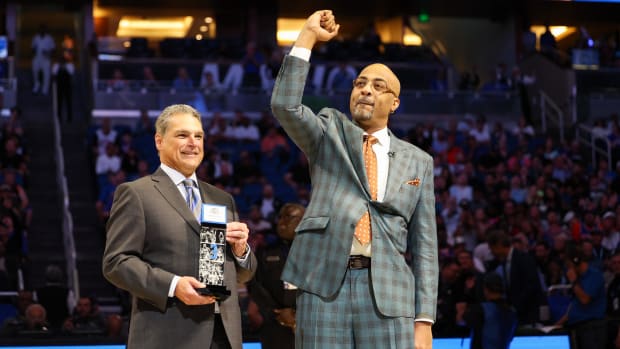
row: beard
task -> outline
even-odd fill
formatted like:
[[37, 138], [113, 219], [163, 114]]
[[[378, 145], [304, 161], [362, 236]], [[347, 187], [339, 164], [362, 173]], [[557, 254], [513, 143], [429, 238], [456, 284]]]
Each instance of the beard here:
[[369, 110], [364, 108], [363, 105], [358, 104], [353, 108], [352, 113], [352, 118], [357, 121], [366, 121], [371, 120], [374, 109], [374, 107], [370, 109]]

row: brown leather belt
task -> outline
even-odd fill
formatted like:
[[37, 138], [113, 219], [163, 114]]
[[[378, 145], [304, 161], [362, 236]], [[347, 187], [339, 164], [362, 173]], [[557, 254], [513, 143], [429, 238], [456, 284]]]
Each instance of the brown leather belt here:
[[371, 258], [366, 256], [360, 255], [350, 255], [348, 261], [348, 268], [353, 270], [360, 269], [365, 269], [370, 268], [371, 264]]

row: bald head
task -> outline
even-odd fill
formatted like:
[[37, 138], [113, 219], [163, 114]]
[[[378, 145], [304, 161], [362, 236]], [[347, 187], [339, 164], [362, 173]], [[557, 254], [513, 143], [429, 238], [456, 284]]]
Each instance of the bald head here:
[[394, 92], [396, 97], [399, 97], [401, 88], [399, 80], [390, 68], [383, 64], [379, 63], [374, 63], [367, 66], [360, 72], [359, 76], [362, 77], [366, 75], [371, 73], [374, 75], [380, 76], [385, 79], [387, 83], [389, 88]]

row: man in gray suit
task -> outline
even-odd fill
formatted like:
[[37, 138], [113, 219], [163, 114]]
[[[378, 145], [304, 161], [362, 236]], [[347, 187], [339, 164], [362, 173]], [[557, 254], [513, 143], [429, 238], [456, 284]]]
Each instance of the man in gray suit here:
[[[431, 326], [435, 318], [438, 277], [438, 263], [432, 158], [420, 149], [395, 137], [387, 127], [389, 118], [399, 105], [400, 81], [386, 65], [372, 64], [364, 68], [354, 81], [350, 99], [350, 109], [353, 120], [335, 109], [325, 108], [317, 114], [301, 103], [312, 48], [317, 41], [327, 41], [336, 36], [339, 28], [331, 11], [324, 10], [313, 13], [305, 23], [289, 55], [285, 57], [275, 85], [271, 101], [273, 113], [289, 135], [308, 157], [313, 186], [311, 199], [297, 232], [282, 276], [283, 280], [298, 287], [296, 347], [301, 348], [407, 348], [432, 348]], [[378, 143], [368, 145], [374, 138]]]
[[[249, 230], [244, 223], [237, 222], [238, 216], [233, 198], [227, 193], [208, 184], [197, 180], [195, 171], [203, 159], [204, 133], [199, 113], [192, 107], [185, 105], [172, 105], [163, 110], [156, 122], [155, 144], [162, 164], [152, 175], [119, 186], [116, 190], [107, 228], [107, 238], [103, 261], [103, 273], [111, 283], [130, 292], [133, 297], [128, 348], [183, 348], [242, 349], [241, 319], [236, 286], [251, 279], [256, 268], [256, 260], [247, 243]], [[227, 247], [224, 282], [232, 296], [218, 302], [214, 297], [201, 295], [195, 290], [206, 286], [195, 278], [199, 269], [199, 240], [200, 225], [197, 212], [192, 212], [188, 204], [190, 198], [199, 203], [225, 206]]]

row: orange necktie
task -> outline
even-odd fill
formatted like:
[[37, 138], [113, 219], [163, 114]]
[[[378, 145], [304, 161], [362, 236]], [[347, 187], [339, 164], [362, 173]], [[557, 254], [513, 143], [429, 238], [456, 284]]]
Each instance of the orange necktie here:
[[[365, 166], [372, 198], [373, 200], [377, 200], [377, 158], [371, 146], [379, 141], [373, 135], [364, 135], [363, 151]], [[369, 212], [367, 210], [357, 223], [354, 235], [362, 245], [368, 244], [371, 239], [371, 225]]]

